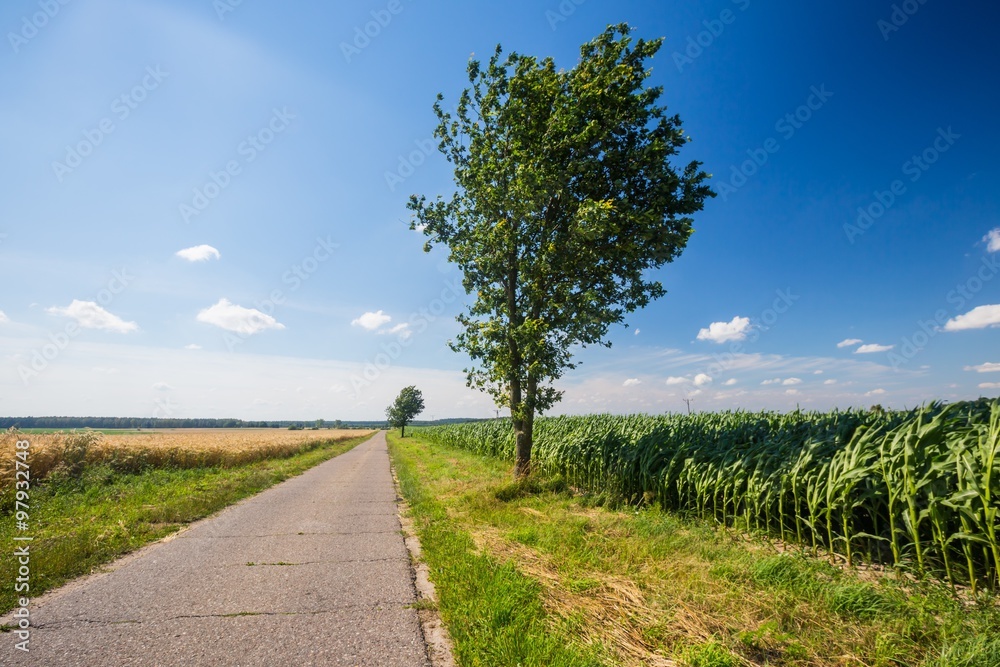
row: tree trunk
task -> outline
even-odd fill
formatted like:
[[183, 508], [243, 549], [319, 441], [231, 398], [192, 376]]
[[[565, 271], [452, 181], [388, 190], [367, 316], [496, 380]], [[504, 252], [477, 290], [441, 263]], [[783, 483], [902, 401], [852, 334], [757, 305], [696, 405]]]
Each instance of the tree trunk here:
[[522, 407], [523, 419], [515, 422], [515, 467], [514, 474], [515, 478], [523, 478], [531, 473], [531, 453], [533, 442], [533, 425], [535, 400], [537, 389], [537, 381], [530, 377], [527, 381], [527, 398]]
[[529, 414], [526, 419], [520, 421], [515, 423], [515, 448], [516, 456], [514, 474], [515, 478], [523, 478], [530, 474], [531, 470], [531, 454], [533, 439], [533, 415]]
[[515, 374], [510, 383], [510, 404], [515, 440], [515, 462], [514, 475], [515, 479], [526, 476], [530, 471], [530, 454], [531, 444], [530, 433], [526, 432], [526, 421], [523, 416], [522, 390], [520, 378]]
[[510, 406], [515, 437], [515, 462], [514, 475], [515, 479], [525, 477], [530, 471], [531, 431], [530, 421], [525, 420], [522, 390], [522, 355], [513, 332], [524, 322], [518, 309], [517, 296], [518, 274], [518, 256], [516, 247], [511, 247], [509, 254], [508, 275], [504, 286], [507, 300], [508, 329], [507, 342], [509, 348], [511, 368], [509, 378]]
[[404, 438], [405, 438], [405, 425], [404, 423], [401, 427], [401, 437]]

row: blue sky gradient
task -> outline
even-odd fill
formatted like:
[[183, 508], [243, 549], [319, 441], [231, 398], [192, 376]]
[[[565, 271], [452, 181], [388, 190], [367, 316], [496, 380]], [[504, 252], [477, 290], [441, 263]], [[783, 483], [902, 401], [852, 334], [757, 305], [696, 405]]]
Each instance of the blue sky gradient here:
[[17, 0], [0, 6], [4, 84], [0, 96], [0, 179], [6, 185], [0, 233], [0, 413], [268, 419], [374, 419], [408, 383], [424, 389], [428, 417], [492, 416], [491, 400], [464, 387], [465, 359], [446, 348], [466, 298], [443, 250], [422, 253], [423, 236], [408, 230], [407, 196], [450, 192], [449, 164], [431, 146], [435, 94], [453, 104], [464, 86], [467, 58], [491, 53], [496, 44], [573, 67], [581, 45], [612, 23], [629, 22], [639, 37], [665, 37], [651, 80], [693, 139], [680, 157], [703, 161], [719, 194], [695, 220], [695, 233], [682, 257], [658, 272], [669, 294], [611, 330], [612, 348], [580, 350], [582, 365], [559, 384], [567, 393], [554, 412], [665, 412], [685, 409], [684, 397], [700, 410], [884, 405], [897, 407], [999, 394], [1000, 375], [1000, 191], [997, 187], [998, 6], [985, 2], [764, 3], [759, 0], [666, 3], [582, 1], [489, 3], [352, 2]]

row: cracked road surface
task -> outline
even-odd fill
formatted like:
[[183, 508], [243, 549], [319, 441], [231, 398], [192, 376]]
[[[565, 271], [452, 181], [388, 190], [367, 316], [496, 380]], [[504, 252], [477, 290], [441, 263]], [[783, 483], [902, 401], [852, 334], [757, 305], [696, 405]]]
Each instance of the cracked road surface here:
[[[253, 666], [316, 665], [400, 667], [424, 667], [429, 664], [416, 610], [411, 568], [401, 533], [384, 432], [350, 451], [193, 525], [170, 539], [149, 546], [113, 564], [110, 571], [82, 579], [31, 602], [30, 653], [14, 650], [15, 634], [1, 634], [0, 665], [112, 667], [123, 666]], [[0, 621], [12, 623], [10, 614]]]

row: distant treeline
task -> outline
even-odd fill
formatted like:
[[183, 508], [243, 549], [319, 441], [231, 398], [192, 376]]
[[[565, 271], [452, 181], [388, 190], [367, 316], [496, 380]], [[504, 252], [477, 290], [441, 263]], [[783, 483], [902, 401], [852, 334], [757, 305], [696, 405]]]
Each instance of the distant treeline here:
[[[273, 421], [246, 421], [238, 419], [184, 419], [162, 418], [108, 417], [32, 417], [0, 417], [0, 428], [5, 430], [15, 426], [21, 429], [69, 429], [82, 428], [105, 429], [152, 429], [185, 428], [330, 428], [341, 429], [345, 428], [374, 429], [386, 427], [385, 421], [349, 421], [337, 420], [289, 421], [285, 420]], [[439, 425], [468, 422], [477, 420], [460, 418], [415, 422], [416, 425]]]

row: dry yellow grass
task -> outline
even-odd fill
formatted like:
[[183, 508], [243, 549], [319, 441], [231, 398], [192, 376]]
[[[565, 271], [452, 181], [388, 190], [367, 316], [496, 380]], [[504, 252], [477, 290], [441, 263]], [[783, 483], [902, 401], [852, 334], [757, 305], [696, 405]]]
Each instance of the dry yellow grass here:
[[[588, 573], [597, 586], [584, 592], [574, 592], [569, 589], [553, 557], [507, 539], [498, 530], [488, 527], [477, 527], [469, 532], [478, 550], [506, 562], [514, 562], [519, 570], [536, 580], [541, 585], [545, 607], [557, 618], [566, 618], [578, 613], [583, 619], [580, 630], [587, 645], [603, 645], [613, 651], [622, 667], [675, 667], [678, 663], [659, 652], [644, 635], [644, 629], [656, 626], [664, 616], [665, 612], [650, 605], [640, 587], [631, 579], [599, 572]], [[671, 611], [678, 639], [711, 639], [712, 633], [690, 609], [681, 608]], [[531, 515], [545, 515], [526, 507], [520, 507], [521, 512]]]
[[20, 434], [12, 430], [0, 435], [0, 487], [10, 485], [14, 477], [15, 465], [15, 443], [18, 439], [30, 441], [29, 462], [32, 480], [37, 480], [61, 468], [74, 475], [87, 465], [106, 463], [123, 472], [138, 470], [147, 467], [167, 467], [234, 466], [272, 458], [288, 457], [331, 440], [343, 440], [368, 434], [375, 431], [344, 430], [225, 429], [173, 429], [165, 430], [106, 434], [88, 430], [40, 434]]

